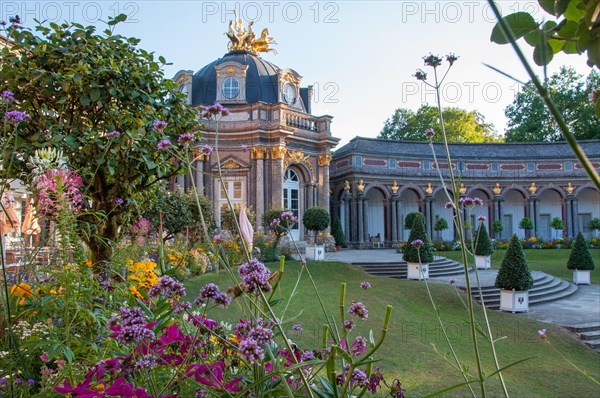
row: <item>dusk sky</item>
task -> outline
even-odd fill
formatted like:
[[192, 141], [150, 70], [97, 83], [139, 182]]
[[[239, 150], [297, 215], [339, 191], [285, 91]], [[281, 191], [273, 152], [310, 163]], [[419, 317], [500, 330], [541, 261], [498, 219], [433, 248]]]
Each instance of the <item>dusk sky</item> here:
[[[416, 109], [423, 103], [434, 104], [434, 94], [412, 76], [417, 68], [424, 68], [421, 57], [431, 52], [442, 55], [453, 52], [461, 57], [449, 75], [443, 93], [443, 105], [477, 110], [502, 133], [507, 125], [503, 110], [512, 100], [520, 86], [486, 67], [482, 63], [488, 63], [523, 80], [529, 80], [510, 46], [501, 46], [490, 42], [490, 34], [495, 23], [491, 9], [485, 1], [266, 1], [262, 2], [162, 1], [79, 1], [35, 2], [3, 0], [0, 4], [1, 20], [18, 13], [26, 25], [32, 27], [34, 18], [56, 22], [72, 20], [85, 24], [99, 24], [118, 13], [129, 14], [129, 20], [116, 28], [118, 33], [141, 38], [141, 47], [163, 56], [172, 64], [165, 68], [166, 76], [171, 77], [179, 70], [197, 70], [226, 53], [227, 38], [224, 34], [235, 9], [245, 21], [255, 20], [254, 30], [259, 32], [266, 27], [278, 43], [274, 47], [278, 53], [261, 54], [263, 58], [282, 68], [290, 67], [303, 76], [301, 86], [315, 85], [314, 115], [334, 115], [333, 133], [345, 143], [354, 136], [375, 137], [397, 107]], [[504, 14], [527, 10], [539, 20], [545, 16], [536, 1], [499, 1]], [[589, 73], [584, 56], [560, 55], [552, 62], [549, 72], [556, 71], [562, 65], [571, 65], [584, 75]], [[530, 47], [523, 46], [530, 55]]]

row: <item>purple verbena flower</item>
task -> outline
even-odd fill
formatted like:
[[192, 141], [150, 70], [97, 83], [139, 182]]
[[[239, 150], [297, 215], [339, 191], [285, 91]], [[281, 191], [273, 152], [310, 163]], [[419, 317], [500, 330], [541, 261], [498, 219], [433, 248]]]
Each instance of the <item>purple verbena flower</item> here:
[[214, 118], [212, 117], [222, 116], [220, 117], [228, 116], [230, 113], [229, 109], [225, 107], [218, 103], [217, 103], [205, 108], [202, 113], [202, 118], [209, 119]]
[[352, 320], [344, 320], [343, 324], [343, 328], [349, 333], [355, 328], [355, 322]]
[[191, 142], [194, 142], [195, 138], [193, 134], [189, 133], [182, 133], [178, 138], [178, 145], [183, 146], [181, 145], [185, 145]]
[[112, 131], [108, 133], [107, 132], [105, 136], [110, 139], [114, 138], [118, 138], [120, 135], [120, 133], [119, 132], [115, 130], [116, 131]]
[[284, 221], [288, 222], [288, 224], [293, 224], [298, 222], [298, 218], [296, 217], [292, 211], [285, 211], [281, 213], [280, 219]]
[[153, 123], [153, 129], [156, 131], [160, 132], [164, 130], [167, 126], [169, 124], [165, 121], [159, 120], [155, 120]]
[[367, 290], [371, 288], [372, 287], [370, 283], [366, 281], [364, 281], [360, 283], [360, 287], [365, 290]]
[[200, 149], [200, 154], [204, 156], [210, 156], [214, 149], [213, 147], [207, 144], [204, 144]]
[[313, 351], [306, 350], [301, 354], [300, 359], [300, 361], [303, 362], [308, 361], [315, 360], [315, 356]]
[[181, 282], [175, 280], [169, 276], [165, 275], [160, 278], [159, 279], [157, 284], [152, 286], [148, 291], [148, 296], [152, 298], [157, 298], [161, 296], [171, 299], [177, 299], [186, 295], [185, 288]]
[[241, 145], [241, 149], [244, 153], [248, 152], [249, 149], [247, 145], [243, 144]]
[[13, 111], [9, 111], [5, 113], [5, 120], [10, 123], [17, 124], [18, 124], [26, 120], [31, 120], [31, 118], [27, 113], [14, 110]]
[[240, 356], [251, 364], [259, 362], [264, 358], [264, 352], [255, 340], [249, 338], [242, 340], [240, 344], [239, 349]]
[[478, 217], [478, 221], [480, 222], [484, 222], [486, 219], [486, 217], [481, 215], [481, 216]]
[[11, 91], [5, 90], [0, 93], [0, 98], [3, 102], [10, 103], [15, 102], [14, 94]]
[[172, 145], [171, 141], [167, 139], [163, 139], [162, 141], [161, 139], [157, 145], [157, 150], [162, 150]]
[[459, 59], [459, 56], [458, 56], [453, 53], [450, 53], [446, 55], [446, 59], [448, 63], [449, 63], [451, 67], [454, 63], [456, 61]]
[[248, 293], [254, 293], [260, 290], [267, 292], [272, 290], [271, 286], [269, 283], [269, 279], [271, 274], [268, 268], [263, 264], [254, 258], [248, 263], [242, 264], [238, 269], [238, 273], [242, 281], [242, 288]]
[[191, 310], [192, 307], [190, 302], [186, 301], [181, 301], [175, 300], [171, 303], [171, 307], [174, 313], [177, 314], [185, 312]]
[[225, 293], [221, 292], [217, 285], [213, 283], [208, 283], [201, 289], [198, 298], [193, 302], [197, 305], [201, 305], [205, 303], [210, 300], [212, 300], [218, 305], [225, 308], [230, 304], [231, 298]]
[[360, 302], [352, 301], [350, 308], [348, 311], [348, 313], [358, 318], [363, 320], [367, 320], [368, 318], [368, 311], [364, 305]]
[[435, 130], [432, 128], [430, 128], [426, 130], [425, 129], [424, 136], [427, 138], [432, 138], [435, 134]]
[[303, 329], [300, 324], [296, 324], [292, 326], [292, 330], [298, 332], [302, 332], [303, 330]]
[[446, 209], [450, 209], [454, 207], [454, 206], [453, 202], [450, 202], [450, 201], [446, 203], [445, 206]]
[[368, 382], [367, 376], [366, 372], [360, 369], [354, 369], [351, 376], [350, 380], [352, 385], [357, 385], [361, 388], [366, 386]]
[[262, 348], [269, 344], [273, 340], [274, 335], [271, 329], [265, 328], [261, 326], [256, 326], [247, 333], [247, 337], [254, 340], [258, 345]]
[[[149, 328], [143, 312], [139, 307], [121, 307], [119, 311], [121, 324], [117, 326], [109, 326], [115, 333], [109, 337], [116, 337], [120, 344], [137, 343], [146, 339], [153, 339], [155, 336], [153, 331]], [[112, 318], [110, 324], [117, 324], [117, 319]]]
[[281, 221], [277, 218], [274, 218], [270, 224], [270, 228], [272, 229], [276, 229], [280, 225]]
[[116, 198], [115, 200], [115, 204], [118, 205], [122, 205], [124, 202], [125, 201], [121, 198]]
[[429, 55], [423, 57], [424, 63], [426, 65], [435, 68], [441, 65], [442, 61], [441, 57], [437, 55], [434, 55], [430, 53]]
[[412, 247], [420, 248], [423, 247], [424, 243], [421, 239], [416, 239], [410, 243]]

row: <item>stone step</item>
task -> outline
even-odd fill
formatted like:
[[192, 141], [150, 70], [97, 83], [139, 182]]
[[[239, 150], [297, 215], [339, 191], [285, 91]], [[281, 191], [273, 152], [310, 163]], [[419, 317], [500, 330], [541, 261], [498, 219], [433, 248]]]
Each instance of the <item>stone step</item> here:
[[[367, 272], [374, 275], [383, 276], [398, 279], [405, 279], [407, 276], [407, 267], [406, 262], [400, 261], [395, 262], [373, 262], [367, 263], [363, 262], [359, 263], [353, 263], [353, 265], [359, 265]], [[430, 277], [438, 277], [460, 275], [464, 273], [464, 269], [461, 263], [450, 260], [444, 258], [436, 257], [434, 261], [429, 264], [429, 273]]]
[[584, 343], [591, 348], [595, 350], [600, 349], [600, 339], [596, 339], [594, 340], [585, 340]]
[[581, 333], [591, 331], [600, 330], [600, 322], [592, 322], [588, 323], [584, 323], [572, 325], [563, 325], [564, 328], [575, 333]]
[[600, 329], [598, 329], [598, 330], [586, 332], [578, 333], [579, 337], [583, 340], [587, 341], [592, 340], [600, 340]]
[[[530, 291], [542, 289], [548, 284], [557, 283], [555, 278], [549, 275], [545, 274], [540, 275], [536, 274], [537, 278], [534, 278], [534, 286]], [[499, 289], [492, 285], [493, 286], [482, 286], [481, 289], [484, 294], [496, 291], [499, 295]], [[478, 294], [479, 289], [476, 285], [475, 287], [471, 287], [472, 294]]]

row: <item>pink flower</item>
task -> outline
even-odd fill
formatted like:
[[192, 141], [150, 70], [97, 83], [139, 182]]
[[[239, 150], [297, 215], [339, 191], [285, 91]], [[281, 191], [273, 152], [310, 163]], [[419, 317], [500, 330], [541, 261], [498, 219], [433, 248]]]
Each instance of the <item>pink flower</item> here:
[[360, 287], [365, 290], [367, 290], [371, 288], [372, 287], [370, 283], [366, 281], [364, 281], [360, 283]]
[[230, 113], [229, 109], [225, 107], [218, 103], [216, 103], [208, 107], [206, 107], [202, 113], [202, 117], [206, 119], [210, 119], [214, 116], [215, 118], [220, 115], [221, 117], [228, 116]]
[[153, 123], [153, 129], [160, 132], [164, 130], [167, 126], [169, 124], [165, 121], [159, 120], [155, 120]]
[[201, 154], [206, 156], [210, 156], [214, 149], [213, 147], [207, 144], [206, 144], [201, 147], [200, 152]]
[[486, 219], [486, 217], [484, 216], [479, 216], [478, 219], [479, 222], [484, 222]]
[[424, 244], [424, 243], [421, 239], [417, 239], [413, 241], [412, 240], [411, 245], [412, 247], [421, 248]]
[[118, 138], [120, 135], [121, 134], [117, 131], [111, 131], [113, 132], [106, 133], [106, 135], [105, 136], [110, 139], [113, 138]]
[[540, 338], [544, 340], [547, 338], [546, 329], [541, 329], [543, 330], [538, 330], [538, 332], [537, 332]]
[[246, 153], [249, 150], [247, 145], [243, 144], [241, 146], [242, 151]]
[[450, 209], [454, 207], [454, 204], [452, 202], [448, 202], [445, 204], [445, 208], [448, 209]]
[[427, 138], [432, 138], [435, 134], [435, 130], [433, 128], [429, 128], [424, 132], [424, 136]]
[[368, 311], [365, 306], [361, 302], [357, 302], [353, 301], [351, 304], [350, 308], [348, 311], [348, 313], [358, 318], [363, 320], [367, 320], [368, 318]]
[[449, 281], [450, 284], [453, 285], [456, 283], [456, 279], [455, 278], [451, 278]]
[[190, 133], [184, 133], [180, 135], [178, 139], [178, 145], [182, 146], [194, 141], [195, 139], [194, 135]]
[[157, 150], [162, 150], [172, 145], [171, 141], [167, 139], [163, 139], [162, 141], [161, 139], [157, 145]]

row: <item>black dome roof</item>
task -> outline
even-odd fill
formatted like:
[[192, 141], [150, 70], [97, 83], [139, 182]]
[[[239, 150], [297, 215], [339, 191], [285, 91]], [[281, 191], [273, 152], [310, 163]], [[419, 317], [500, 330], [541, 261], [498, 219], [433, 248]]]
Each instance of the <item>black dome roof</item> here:
[[222, 63], [232, 61], [248, 66], [246, 73], [246, 99], [248, 103], [264, 102], [274, 104], [278, 102], [277, 74], [280, 68], [264, 60], [252, 52], [244, 51], [231, 51], [219, 59], [207, 65], [194, 74], [192, 80], [192, 105], [210, 105], [216, 101], [217, 79], [215, 67]]

